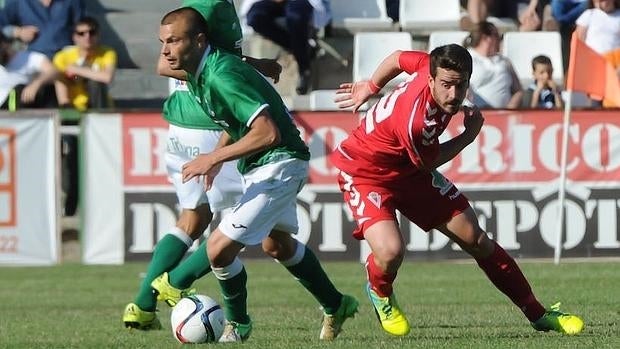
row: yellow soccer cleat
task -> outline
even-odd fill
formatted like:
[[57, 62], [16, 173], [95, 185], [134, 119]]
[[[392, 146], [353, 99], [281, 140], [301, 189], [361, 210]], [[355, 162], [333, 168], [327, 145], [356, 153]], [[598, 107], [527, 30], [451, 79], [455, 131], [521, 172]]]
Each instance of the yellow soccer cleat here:
[[135, 303], [129, 303], [125, 308], [123, 315], [122, 320], [126, 328], [142, 330], [158, 330], [162, 328], [160, 321], [157, 317], [156, 312], [150, 312], [141, 310]]
[[151, 286], [157, 293], [157, 300], [165, 302], [168, 306], [173, 307], [178, 303], [180, 299], [186, 296], [192, 295], [196, 293], [196, 289], [188, 289], [190, 288], [184, 290], [176, 288], [169, 283], [169, 277], [167, 272], [164, 272], [163, 274], [156, 278], [152, 281]]
[[583, 331], [584, 323], [582, 319], [575, 315], [561, 312], [559, 309], [561, 303], [556, 303], [550, 307], [541, 318], [536, 321], [531, 323], [535, 330], [547, 332], [548, 331], [554, 331], [569, 335], [576, 335]]
[[406, 336], [410, 331], [410, 326], [407, 319], [399, 307], [394, 294], [388, 297], [382, 297], [376, 294], [376, 293], [368, 283], [366, 289], [378, 319], [380, 322], [384, 330], [389, 333], [396, 336]]

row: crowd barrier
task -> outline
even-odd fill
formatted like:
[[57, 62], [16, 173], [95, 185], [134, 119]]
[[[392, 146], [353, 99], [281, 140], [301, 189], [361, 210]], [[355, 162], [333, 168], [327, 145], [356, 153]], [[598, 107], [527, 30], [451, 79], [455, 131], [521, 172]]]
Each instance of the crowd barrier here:
[[[175, 194], [167, 179], [163, 155], [166, 144], [167, 126], [159, 113], [129, 112], [125, 113], [90, 113], [84, 115], [81, 124], [81, 240], [82, 262], [86, 264], [121, 264], [127, 261], [148, 260], [155, 244], [175, 222], [178, 214]], [[485, 111], [485, 124], [478, 138], [459, 155], [440, 169], [469, 199], [477, 214], [481, 226], [515, 257], [552, 258], [555, 243], [562, 121], [561, 111]], [[599, 257], [620, 256], [618, 225], [620, 199], [620, 116], [618, 111], [582, 111], [572, 112], [568, 155], [565, 226], [562, 242], [562, 257]], [[50, 264], [58, 260], [58, 209], [57, 168], [42, 166], [45, 162], [58, 165], [56, 142], [34, 151], [31, 145], [19, 147], [21, 135], [17, 121], [26, 119], [20, 115], [12, 118], [0, 117], [0, 192], [0, 214], [0, 264], [19, 264], [35, 254], [31, 242], [37, 240], [38, 254], [51, 251], [48, 256], [31, 259], [28, 263]], [[322, 260], [363, 260], [368, 252], [366, 244], [350, 237], [355, 225], [337, 187], [337, 172], [327, 159], [328, 152], [358, 124], [358, 116], [349, 112], [296, 112], [295, 120], [311, 150], [310, 180], [298, 197], [297, 212], [300, 224], [298, 239], [308, 244]], [[400, 222], [407, 248], [406, 258], [432, 260], [466, 257], [464, 252], [437, 231], [424, 232], [403, 218]], [[13, 160], [18, 168], [32, 166], [51, 198], [45, 198], [31, 183], [24, 183], [20, 173], [14, 178], [7, 158]], [[52, 125], [39, 127], [52, 134], [36, 137], [38, 142], [58, 138], [56, 117], [31, 117], [31, 124]], [[462, 117], [458, 114], [441, 138], [446, 139], [463, 131]], [[16, 201], [17, 219], [10, 224], [11, 210], [5, 210], [6, 196]], [[264, 257], [259, 248], [251, 247], [242, 252], [244, 257]], [[6, 179], [19, 178], [18, 185], [4, 185]], [[13, 131], [9, 143], [2, 136]], [[19, 240], [18, 246], [11, 247], [11, 239]], [[48, 199], [50, 204], [45, 207], [40, 203]], [[219, 222], [217, 218], [209, 229]]]

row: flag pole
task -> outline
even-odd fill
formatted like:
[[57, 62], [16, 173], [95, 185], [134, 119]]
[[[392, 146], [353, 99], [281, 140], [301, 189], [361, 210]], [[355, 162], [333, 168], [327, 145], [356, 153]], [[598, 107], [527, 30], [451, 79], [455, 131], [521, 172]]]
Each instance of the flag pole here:
[[572, 90], [567, 90], [563, 116], [562, 140], [560, 164], [560, 171], [558, 195], [558, 203], [557, 201], [558, 210], [556, 228], [556, 237], [554, 253], [554, 264], [559, 265], [561, 256], [563, 236], [564, 226], [565, 200], [566, 175], [567, 169], [568, 146], [569, 130], [572, 105]]

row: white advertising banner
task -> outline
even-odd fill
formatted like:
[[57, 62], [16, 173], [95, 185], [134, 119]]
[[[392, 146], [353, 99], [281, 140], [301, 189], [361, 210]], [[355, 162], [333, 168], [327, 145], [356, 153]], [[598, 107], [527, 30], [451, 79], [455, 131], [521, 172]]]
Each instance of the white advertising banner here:
[[27, 112], [15, 113], [0, 113], [0, 265], [53, 265], [59, 262], [59, 177], [59, 134], [58, 117], [55, 113]]
[[[440, 169], [467, 197], [477, 214], [480, 225], [511, 254], [521, 257], [552, 258], [556, 239], [555, 228], [558, 206], [559, 145], [561, 130], [561, 111], [504, 111], [484, 111], [485, 124], [475, 142]], [[156, 243], [175, 223], [178, 214], [177, 199], [167, 177], [164, 159], [167, 125], [159, 113], [129, 113], [122, 115], [88, 115], [85, 124], [85, 223], [83, 233], [84, 263], [119, 264], [127, 261], [148, 260]], [[570, 131], [565, 227], [562, 243], [564, 257], [620, 257], [620, 136], [620, 116], [617, 110], [603, 111], [574, 111]], [[312, 248], [321, 260], [360, 260], [369, 251], [350, 235], [356, 226], [337, 186], [337, 172], [328, 159], [328, 154], [359, 122], [357, 115], [349, 112], [296, 112], [294, 118], [311, 152], [309, 181], [298, 197], [299, 239]], [[467, 257], [464, 252], [438, 231], [425, 232], [405, 219], [400, 219], [400, 226], [406, 245], [406, 258], [430, 260]], [[457, 115], [443, 136], [447, 138], [462, 132], [462, 115]], [[244, 252], [247, 257], [265, 257], [260, 248], [249, 248]]]
[[123, 207], [122, 172], [122, 130], [121, 126], [122, 114], [88, 114], [82, 120], [83, 144], [82, 149], [83, 153], [82, 180], [83, 187], [82, 202], [82, 261], [87, 264], [122, 264], [124, 260], [123, 245], [124, 216]]

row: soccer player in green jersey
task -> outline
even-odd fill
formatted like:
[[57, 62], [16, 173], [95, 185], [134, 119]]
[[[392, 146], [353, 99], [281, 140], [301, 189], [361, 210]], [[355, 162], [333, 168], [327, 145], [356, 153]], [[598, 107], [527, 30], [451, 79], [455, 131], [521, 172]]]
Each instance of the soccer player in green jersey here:
[[166, 14], [161, 22], [160, 30], [161, 52], [173, 70], [187, 71], [189, 89], [197, 98], [206, 114], [225, 130], [215, 150], [207, 154], [201, 154], [183, 166], [183, 181], [197, 180], [203, 176], [206, 189], [212, 188], [214, 179], [226, 161], [238, 159], [238, 168], [243, 177], [244, 193], [240, 201], [209, 236], [207, 246], [207, 260], [220, 284], [226, 311], [227, 324], [220, 342], [243, 341], [249, 337], [252, 326], [247, 310], [247, 274], [238, 254], [244, 246], [261, 244], [266, 253], [280, 262], [318, 301], [324, 309], [324, 319], [319, 339], [332, 340], [340, 333], [343, 322], [357, 312], [358, 302], [355, 298], [341, 293], [336, 289], [313, 253], [308, 247], [292, 238], [291, 234], [297, 233], [296, 196], [307, 180], [309, 152], [280, 97], [270, 84], [259, 73], [242, 63], [240, 58], [210, 45], [206, 22], [194, 9], [182, 8]]
[[[187, 88], [185, 81], [187, 77], [184, 71], [170, 69], [166, 60], [160, 55], [157, 68], [160, 75], [172, 77], [171, 94], [164, 104], [163, 116], [169, 124], [167, 147], [165, 157], [169, 177], [175, 188], [181, 212], [175, 226], [170, 228], [155, 247], [152, 258], [134, 301], [125, 307], [122, 319], [126, 327], [144, 330], [159, 329], [161, 325], [156, 315], [157, 298], [172, 306], [186, 293], [192, 282], [210, 271], [210, 265], [204, 262], [206, 250], [205, 242], [188, 258], [180, 262], [195, 239], [201, 236], [212, 220], [214, 212], [220, 212], [234, 205], [242, 193], [241, 178], [236, 168], [236, 162], [225, 163], [220, 174], [211, 189], [206, 193], [202, 184], [193, 182], [183, 183], [181, 176], [181, 166], [199, 154], [211, 152], [217, 144], [223, 129], [208, 117]], [[232, 2], [227, 0], [185, 0], [181, 7], [193, 7], [210, 23], [208, 35], [214, 38], [213, 43], [222, 49], [241, 56], [241, 28]], [[282, 67], [274, 60], [244, 57], [244, 61], [252, 65], [262, 73], [277, 82]]]

